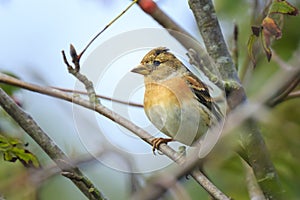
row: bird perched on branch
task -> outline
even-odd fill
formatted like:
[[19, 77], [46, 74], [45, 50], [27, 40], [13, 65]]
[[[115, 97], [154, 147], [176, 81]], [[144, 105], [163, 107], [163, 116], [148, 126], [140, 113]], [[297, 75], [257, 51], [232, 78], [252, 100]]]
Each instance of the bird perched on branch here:
[[207, 85], [204, 83], [196, 76], [178, 59], [164, 47], [159, 47], [152, 50], [145, 55], [140, 64], [140, 65], [133, 69], [132, 72], [140, 74], [144, 76], [145, 89], [144, 100], [144, 109], [147, 116], [152, 123], [163, 133], [171, 138], [155, 138], [152, 142], [154, 151], [158, 148], [161, 143], [166, 143], [174, 140], [190, 146], [196, 141], [207, 131], [211, 124], [221, 120], [222, 115], [218, 106], [213, 100], [210, 95]]

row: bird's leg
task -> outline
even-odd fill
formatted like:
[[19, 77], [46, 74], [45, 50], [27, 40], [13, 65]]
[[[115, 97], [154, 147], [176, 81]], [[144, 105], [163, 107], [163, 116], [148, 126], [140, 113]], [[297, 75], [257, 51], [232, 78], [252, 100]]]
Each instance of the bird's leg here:
[[170, 142], [174, 140], [171, 138], [154, 138], [152, 141], [152, 149], [154, 156], [155, 154], [155, 150], [157, 150], [159, 148], [160, 144], [165, 143], [166, 145], [169, 141]]

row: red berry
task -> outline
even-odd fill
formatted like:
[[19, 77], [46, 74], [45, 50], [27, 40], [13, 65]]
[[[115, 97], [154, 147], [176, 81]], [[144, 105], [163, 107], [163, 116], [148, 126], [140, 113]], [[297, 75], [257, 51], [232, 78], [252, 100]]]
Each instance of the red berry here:
[[138, 3], [139, 5], [144, 11], [145, 12], [149, 14], [153, 13], [155, 10], [157, 6], [155, 2], [151, 0], [139, 0]]

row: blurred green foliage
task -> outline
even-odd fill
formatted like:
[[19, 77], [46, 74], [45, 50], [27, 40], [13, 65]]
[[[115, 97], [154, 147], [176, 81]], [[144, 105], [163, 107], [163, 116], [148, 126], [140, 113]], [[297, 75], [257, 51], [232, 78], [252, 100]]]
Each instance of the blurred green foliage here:
[[[300, 159], [297, 158], [300, 153], [300, 98], [286, 101], [269, 110], [269, 113], [264, 120], [260, 123], [260, 127], [267, 146], [283, 187], [284, 193], [284, 199], [300, 199], [300, 193], [299, 189], [300, 183]], [[233, 24], [237, 24], [239, 31], [239, 42], [238, 40], [239, 55], [238, 66], [240, 67], [251, 62], [247, 52], [247, 42], [251, 33], [251, 25], [260, 25], [256, 18], [262, 13], [256, 13], [257, 15], [253, 19], [251, 15], [254, 1], [238, 0], [231, 0], [225, 1], [219, 0], [215, 0], [216, 11], [222, 24], [230, 25], [231, 26], [222, 27], [223, 31], [229, 33], [226, 38], [229, 49], [233, 46], [232, 42]], [[209, 176], [212, 180], [221, 190], [234, 199], [245, 200], [249, 199], [246, 184], [246, 177], [244, 168], [240, 158], [234, 153], [229, 151], [224, 153], [225, 158], [221, 162], [215, 161], [209, 161], [205, 168]], [[272, 48], [283, 60], [287, 61], [291, 59], [295, 51], [300, 49], [300, 36], [299, 32], [300, 16], [285, 16], [282, 31], [282, 38], [278, 40], [273, 41]], [[244, 83], [247, 94], [250, 99], [257, 94], [260, 90], [280, 68], [272, 59], [268, 62], [265, 54], [261, 51], [255, 68], [249, 68], [247, 77]], [[203, 189], [199, 189], [198, 183], [190, 179], [184, 183], [188, 191], [191, 195], [192, 199], [209, 199], [208, 195]], [[295, 6], [300, 8], [300, 1]], [[300, 63], [298, 65], [293, 67], [299, 67]]]
[[[300, 173], [298, 172], [300, 168], [300, 160], [297, 158], [300, 153], [300, 98], [286, 101], [269, 110], [269, 114], [260, 124], [262, 132], [273, 162], [278, 172], [284, 191], [284, 199], [296, 199], [300, 198], [299, 185], [300, 187]], [[239, 28], [239, 66], [249, 62], [246, 43], [251, 33], [250, 25], [260, 25], [258, 24], [251, 24], [251, 15], [252, 1], [238, 0], [240, 1], [223, 1], [219, 0], [215, 2], [217, 8], [217, 12], [222, 19], [229, 23], [235, 21]], [[214, 175], [217, 185], [220, 180], [226, 179], [225, 183], [223, 189], [227, 194], [231, 194], [234, 199], [249, 199], [246, 189], [240, 186], [245, 185], [245, 174], [240, 161], [234, 155], [232, 158], [226, 161], [223, 165], [216, 168], [210, 166]], [[272, 48], [284, 61], [289, 61], [297, 49], [300, 50], [300, 36], [299, 32], [300, 16], [284, 16], [284, 23], [282, 29], [282, 38], [278, 40], [273, 41]], [[248, 73], [251, 74], [244, 83], [249, 97], [255, 96], [260, 90], [280, 68], [274, 61], [268, 62], [266, 57], [261, 50], [256, 67], [249, 70]], [[300, 7], [300, 2], [290, 1], [298, 8]], [[227, 38], [230, 47], [231, 38]], [[293, 67], [299, 67], [300, 63], [298, 63]]]
[[[16, 92], [19, 90], [20, 90], [20, 88], [13, 86], [3, 83], [0, 83], [0, 88], [1, 88], [10, 96], [11, 96]], [[18, 79], [20, 78], [16, 75], [10, 72], [6, 71], [0, 71], [0, 72], [13, 77]]]

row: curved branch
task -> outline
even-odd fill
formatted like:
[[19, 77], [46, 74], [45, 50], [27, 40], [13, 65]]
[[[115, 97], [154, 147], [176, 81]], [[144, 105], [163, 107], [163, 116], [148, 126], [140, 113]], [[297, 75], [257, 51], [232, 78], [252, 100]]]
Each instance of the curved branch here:
[[[139, 127], [134, 124], [130, 121], [114, 112], [104, 106], [100, 104], [95, 105], [88, 101], [79, 97], [76, 97], [52, 88], [43, 87], [32, 84], [27, 83], [22, 81], [6, 75], [0, 72], [0, 82], [6, 82], [10, 79], [10, 84], [19, 87], [25, 88], [31, 91], [36, 92], [61, 99], [81, 106], [94, 111], [100, 114], [117, 123], [131, 131], [143, 140], [152, 146], [152, 142], [154, 137]], [[218, 189], [218, 194], [214, 194], [215, 190], [209, 190], [212, 188], [216, 189], [216, 187], [203, 175], [195, 171], [192, 174], [193, 178], [205, 188], [211, 195], [215, 197], [215, 196], [223, 193]], [[158, 149], [165, 155], [174, 161], [178, 163], [184, 163], [185, 159], [182, 154], [178, 153], [171, 148], [165, 144], [161, 144]], [[204, 180], [208, 180], [205, 183]]]
[[[282, 87], [278, 89], [278, 91], [274, 96], [268, 103], [269, 107], [273, 107], [277, 105], [286, 100], [293, 98], [294, 95], [289, 95], [298, 85], [300, 82], [300, 71], [298, 71], [298, 74], [296, 71], [294, 78], [292, 79], [288, 82]], [[294, 69], [297, 69], [297, 67], [289, 65], [289, 64], [285, 62], [278, 56], [276, 52], [273, 51], [273, 58], [283, 70], [289, 72], [294, 73]]]
[[300, 72], [297, 73], [299, 74], [295, 76], [294, 79], [289, 82], [274, 95], [274, 99], [273, 97], [268, 103], [269, 106], [272, 107], [276, 106], [277, 105], [286, 100], [291, 99], [297, 97], [297, 92], [295, 97], [295, 93], [293, 94], [294, 93], [290, 93], [296, 88], [300, 81]]
[[57, 165], [62, 171], [62, 175], [67, 177], [90, 199], [106, 199], [102, 193], [94, 186], [88, 178], [84, 176], [80, 170], [75, 166], [72, 163], [65, 153], [61, 150], [37, 124], [32, 118], [32, 117], [23, 111], [0, 87], [0, 104], [5, 111], [19, 124], [30, 137], [34, 139], [37, 143]]

